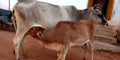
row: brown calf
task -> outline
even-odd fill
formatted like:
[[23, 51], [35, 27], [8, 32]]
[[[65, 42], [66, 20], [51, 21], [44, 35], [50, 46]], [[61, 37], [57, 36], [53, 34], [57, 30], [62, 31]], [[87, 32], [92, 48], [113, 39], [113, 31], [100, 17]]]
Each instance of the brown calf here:
[[[77, 46], [80, 46], [78, 47], [85, 45], [86, 49], [86, 51], [87, 51], [89, 47], [89, 49], [92, 55], [91, 54], [91, 59], [88, 60], [93, 60], [93, 43], [94, 39], [93, 35], [94, 31], [93, 31], [94, 29], [93, 28], [92, 21], [88, 20], [82, 20], [78, 22], [76, 22], [62, 21], [58, 22], [56, 26], [53, 28], [47, 30], [43, 32], [42, 36], [39, 36], [42, 38], [38, 39], [41, 41], [39, 41], [42, 45], [44, 42], [44, 45], [46, 48], [54, 50], [59, 51], [58, 55], [58, 59], [56, 60], [65, 60], [66, 55], [69, 49], [69, 48]], [[86, 55], [88, 54], [85, 54], [85, 58], [87, 58]]]

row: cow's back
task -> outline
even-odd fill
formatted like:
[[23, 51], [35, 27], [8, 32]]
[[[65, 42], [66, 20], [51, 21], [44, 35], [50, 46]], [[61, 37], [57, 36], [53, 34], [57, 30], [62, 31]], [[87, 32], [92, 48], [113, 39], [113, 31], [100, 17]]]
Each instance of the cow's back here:
[[41, 2], [34, 0], [36, 1], [27, 2], [21, 1], [23, 2], [18, 2], [15, 6], [15, 13], [17, 11], [18, 14], [14, 16], [18, 16], [20, 17], [15, 19], [18, 20], [20, 18], [22, 20], [27, 20], [27, 23], [25, 24], [28, 24], [32, 26], [39, 25], [41, 27], [45, 27], [46, 28], [50, 27], [54, 27], [57, 23], [58, 22], [62, 20], [65, 21], [70, 20], [68, 21], [74, 20], [72, 16], [73, 10], [76, 10], [76, 8], [71, 8], [74, 6], [60, 6], [56, 5], [43, 2]]

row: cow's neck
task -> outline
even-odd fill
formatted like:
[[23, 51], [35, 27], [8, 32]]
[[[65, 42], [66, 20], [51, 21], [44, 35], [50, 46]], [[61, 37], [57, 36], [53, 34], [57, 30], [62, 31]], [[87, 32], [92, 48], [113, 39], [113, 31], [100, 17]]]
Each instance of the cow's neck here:
[[85, 20], [89, 19], [89, 13], [90, 15], [89, 9], [84, 9], [86, 10], [78, 10], [73, 14], [76, 16], [73, 16], [77, 19], [74, 20], [78, 20], [87, 19]]

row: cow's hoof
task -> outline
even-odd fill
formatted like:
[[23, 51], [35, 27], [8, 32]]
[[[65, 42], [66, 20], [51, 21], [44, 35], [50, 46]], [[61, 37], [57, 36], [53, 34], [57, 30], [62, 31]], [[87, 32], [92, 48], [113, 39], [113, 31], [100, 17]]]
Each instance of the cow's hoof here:
[[85, 56], [83, 59], [84, 60], [86, 60]]
[[20, 58], [17, 58], [17, 60], [20, 60]]
[[26, 58], [28, 57], [27, 54], [24, 53], [23, 56], [23, 58], [27, 59]]
[[13, 54], [15, 55], [15, 50], [13, 50]]
[[17, 59], [20, 60], [20, 59], [21, 58]]

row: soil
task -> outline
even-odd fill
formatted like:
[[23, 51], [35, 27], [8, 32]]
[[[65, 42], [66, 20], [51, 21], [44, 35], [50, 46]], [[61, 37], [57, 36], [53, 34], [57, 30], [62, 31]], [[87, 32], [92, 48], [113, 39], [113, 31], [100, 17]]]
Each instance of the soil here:
[[[20, 51], [21, 60], [57, 60], [57, 51], [50, 50], [45, 48], [41, 45], [33, 38], [31, 36], [27, 35], [24, 40], [23, 47], [24, 45], [25, 55], [24, 57], [21, 50], [21, 53]], [[13, 44], [13, 39], [15, 35], [15, 33], [13, 32], [0, 30], [0, 60], [15, 60], [15, 55], [13, 51], [14, 51]], [[101, 51], [94, 51], [94, 60], [120, 60], [120, 54], [111, 52]], [[84, 54], [84, 49], [83, 49], [79, 47], [73, 47], [75, 48], [71, 48], [68, 53], [66, 57], [66, 60], [83, 60]], [[88, 54], [88, 58], [90, 55], [91, 54]], [[90, 60], [89, 57], [88, 60]]]

